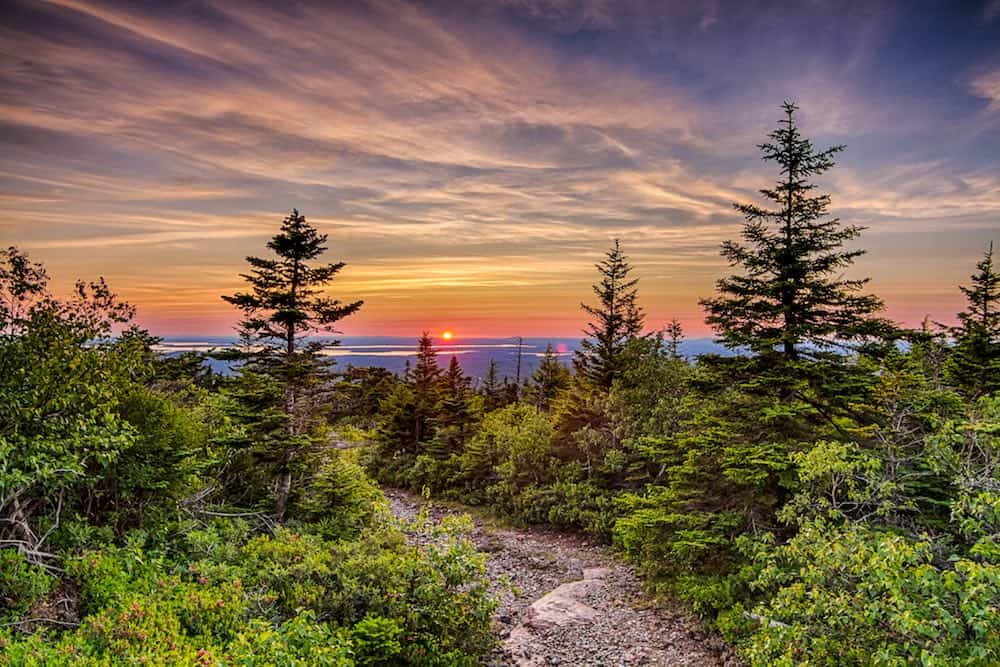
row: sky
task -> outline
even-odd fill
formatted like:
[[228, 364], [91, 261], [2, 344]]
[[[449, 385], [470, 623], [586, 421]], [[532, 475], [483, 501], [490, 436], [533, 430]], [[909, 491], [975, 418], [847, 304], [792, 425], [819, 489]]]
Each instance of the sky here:
[[239, 317], [219, 296], [240, 290], [245, 255], [266, 254], [265, 243], [294, 206], [329, 237], [329, 260], [348, 262], [328, 293], [344, 300], [365, 299], [365, 306], [339, 328], [349, 335], [411, 335], [450, 328], [458, 336], [577, 335], [585, 323], [580, 301], [589, 299], [595, 264], [616, 237], [632, 260], [650, 329], [677, 316], [692, 336], [709, 335], [698, 302], [729, 269], [717, 251], [743, 224], [732, 203], [752, 201], [776, 176], [755, 147], [775, 126], [783, 99], [797, 101], [802, 131], [818, 145], [847, 144], [835, 168], [817, 180], [842, 221], [868, 227], [858, 243], [867, 250], [849, 276], [870, 276], [892, 319], [915, 326], [927, 315], [947, 323], [963, 305], [960, 291], [988, 243], [1000, 234], [1000, 2], [734, 2], [686, 0], [498, 0], [494, 2], [122, 2], [13, 0], [0, 10], [0, 243], [16, 245], [47, 266], [57, 292], [77, 279], [103, 275], [120, 295], [138, 306], [138, 321], [157, 335], [227, 334]]

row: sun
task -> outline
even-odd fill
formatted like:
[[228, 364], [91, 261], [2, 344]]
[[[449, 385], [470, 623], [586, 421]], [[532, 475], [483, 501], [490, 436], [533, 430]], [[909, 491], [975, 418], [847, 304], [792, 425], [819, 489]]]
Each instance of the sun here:
[[454, 338], [454, 334], [451, 330], [447, 330], [442, 333], [441, 338], [446, 341], [450, 341]]

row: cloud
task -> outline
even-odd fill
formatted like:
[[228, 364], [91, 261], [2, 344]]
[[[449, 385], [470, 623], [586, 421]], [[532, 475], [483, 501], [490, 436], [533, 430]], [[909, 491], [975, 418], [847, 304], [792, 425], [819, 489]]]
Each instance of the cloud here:
[[31, 249], [43, 249], [62, 248], [85, 249], [106, 248], [122, 246], [149, 245], [159, 245], [190, 241], [196, 241], [201, 242], [210, 240], [229, 239], [261, 236], [259, 232], [240, 230], [203, 230], [190, 232], [172, 231], [127, 234], [110, 236], [88, 236], [84, 238], [72, 239], [65, 238], [56, 240], [38, 241], [30, 244]]
[[988, 101], [987, 112], [994, 113], [1000, 110], [1000, 67], [981, 73], [972, 79], [970, 85], [971, 92], [978, 97]]
[[[613, 237], [621, 237], [644, 274], [644, 292], [668, 309], [689, 311], [724, 267], [716, 246], [741, 224], [730, 203], [750, 199], [773, 178], [753, 147], [774, 124], [779, 99], [790, 95], [802, 101], [805, 131], [852, 144], [852, 152], [824, 184], [833, 188], [838, 211], [884, 229], [955, 224], [981, 229], [999, 210], [995, 169], [914, 151], [914, 137], [927, 136], [940, 110], [871, 83], [894, 14], [882, 7], [839, 15], [821, 2], [813, 16], [792, 16], [771, 6], [724, 8], [717, 4], [520, 0], [457, 12], [451, 3], [374, 2], [345, 4], [187, 3], [182, 8], [133, 3], [60, 0], [17, 8], [0, 26], [0, 197], [4, 235], [60, 265], [58, 274], [115, 276], [154, 313], [181, 313], [165, 286], [171, 269], [211, 266], [211, 272], [177, 277], [185, 304], [204, 317], [225, 318], [216, 294], [236, 283], [243, 255], [263, 252], [263, 241], [292, 205], [330, 234], [335, 253], [351, 262], [342, 284], [386, 311], [359, 320], [380, 325], [419, 318], [414, 294], [440, 292], [441, 308], [464, 308], [470, 317], [547, 317], [570, 320], [591, 276], [591, 265]], [[809, 57], [798, 57], [796, 21], [819, 27], [830, 21], [853, 29], [810, 31]], [[989, 75], [973, 82], [975, 94], [997, 103]], [[208, 275], [215, 288], [197, 287]]]

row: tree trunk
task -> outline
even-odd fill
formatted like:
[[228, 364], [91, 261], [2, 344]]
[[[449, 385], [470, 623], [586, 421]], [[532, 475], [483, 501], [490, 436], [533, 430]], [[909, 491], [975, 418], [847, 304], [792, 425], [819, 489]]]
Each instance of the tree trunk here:
[[276, 477], [275, 484], [275, 514], [276, 520], [280, 522], [284, 520], [291, 488], [292, 484], [292, 475], [291, 464], [294, 458], [295, 453], [294, 449], [288, 448], [285, 453], [282, 460], [282, 464]]
[[[296, 398], [291, 369], [296, 352], [295, 335], [296, 331], [294, 323], [288, 323], [286, 330], [286, 369], [284, 399], [284, 408], [287, 418], [287, 434], [290, 440], [294, 441], [297, 431], [295, 420], [295, 406]], [[275, 516], [277, 521], [282, 522], [285, 516], [292, 483], [292, 476], [291, 463], [295, 455], [295, 450], [290, 443], [284, 452], [279, 470], [275, 480]], [[292, 301], [296, 302], [296, 294], [298, 287], [298, 261], [296, 260], [291, 286], [292, 294]]]

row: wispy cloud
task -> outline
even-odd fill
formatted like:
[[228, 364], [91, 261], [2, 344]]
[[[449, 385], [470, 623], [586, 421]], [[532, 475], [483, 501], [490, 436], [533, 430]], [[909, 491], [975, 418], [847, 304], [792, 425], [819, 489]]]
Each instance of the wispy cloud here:
[[[908, 229], [976, 229], [980, 241], [1000, 212], [996, 168], [962, 156], [968, 145], [921, 145], [945, 112], [910, 90], [888, 90], [871, 76], [898, 18], [888, 6], [858, 5], [858, 11], [839, 13], [822, 4], [797, 16], [768, 5], [522, 0], [458, 10], [449, 3], [374, 2], [349, 4], [188, 3], [183, 8], [85, 0], [19, 6], [0, 22], [0, 230], [50, 262], [65, 279], [104, 272], [157, 323], [202, 317], [213, 325], [233, 317], [216, 296], [235, 285], [243, 255], [263, 251], [263, 242], [287, 209], [296, 205], [332, 236], [333, 253], [350, 261], [341, 288], [370, 299], [357, 327], [408, 327], [422, 316], [534, 322], [534, 331], [567, 327], [586, 292], [593, 262], [613, 236], [622, 238], [643, 276], [644, 293], [656, 318], [678, 311], [697, 317], [696, 301], [725, 267], [715, 250], [740, 224], [730, 202], [750, 198], [769, 181], [753, 146], [776, 120], [776, 103], [786, 96], [801, 100], [806, 131], [853, 145], [842, 167], [827, 180], [845, 217], [871, 225], [875, 235]], [[965, 115], [949, 113], [951, 127], [975, 127], [976, 147], [996, 143], [996, 127], [982, 131], [971, 96]], [[987, 101], [992, 114], [999, 99], [995, 71], [972, 78], [968, 92]], [[807, 45], [793, 25], [822, 26], [825, 20], [851, 30], [811, 30]], [[179, 292], [168, 289], [173, 270]]]
[[992, 112], [1000, 111], [1000, 67], [987, 71], [973, 78], [970, 86], [973, 93], [980, 98], [988, 101], [988, 106], [987, 111]]

